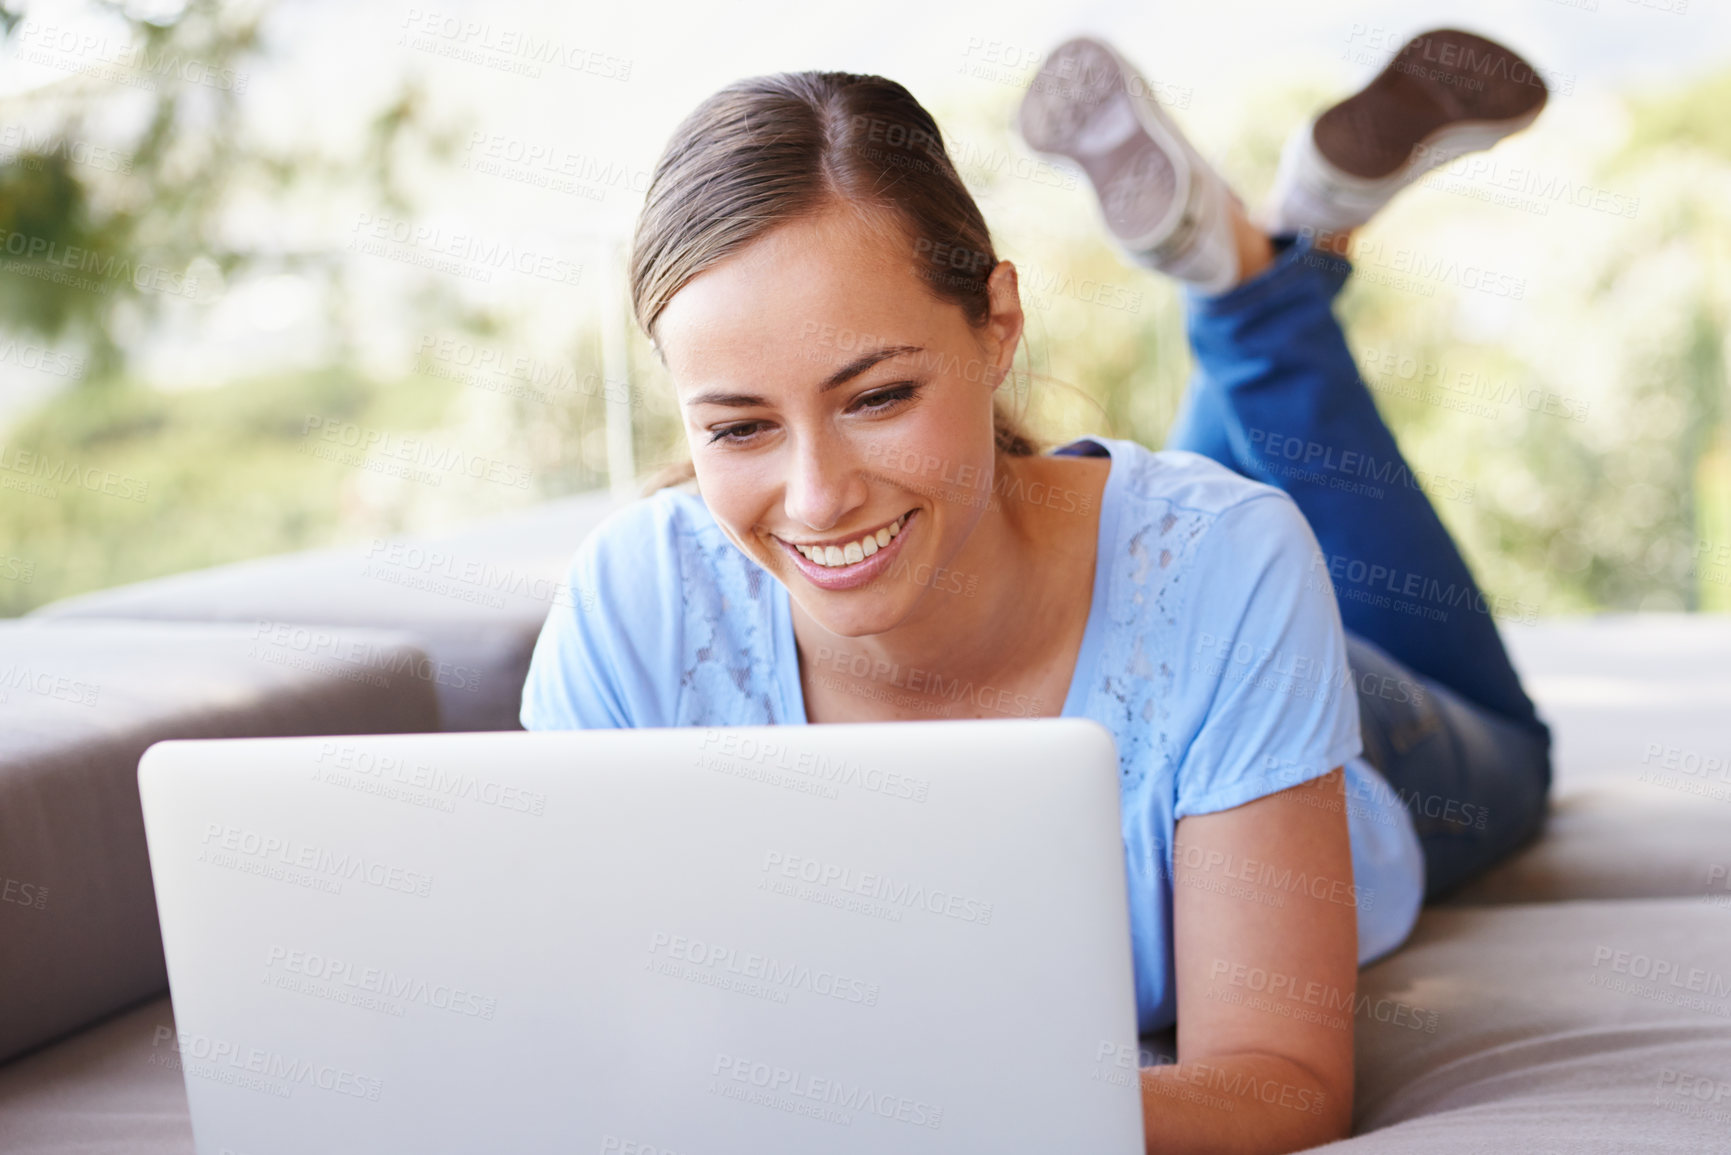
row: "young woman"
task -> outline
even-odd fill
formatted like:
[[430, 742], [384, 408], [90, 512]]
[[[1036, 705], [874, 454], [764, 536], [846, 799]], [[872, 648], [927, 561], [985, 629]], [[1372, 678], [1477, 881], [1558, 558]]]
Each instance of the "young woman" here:
[[1510, 665], [1483, 597], [1378, 416], [1330, 308], [1351, 266], [1326, 249], [1427, 169], [1530, 123], [1545, 88], [1513, 52], [1464, 33], [1441, 31], [1414, 39], [1366, 89], [1306, 124], [1288, 145], [1265, 233], [1152, 100], [1148, 84], [1104, 43], [1072, 40], [1050, 54], [1021, 108], [1020, 129], [1033, 148], [1079, 162], [1097, 189], [1107, 224], [1131, 260], [1184, 279], [1197, 372], [1168, 450], [1094, 437], [1045, 451], [1019, 428], [1002, 388], [1024, 328], [1015, 267], [1001, 259], [927, 112], [899, 85], [875, 76], [809, 72], [741, 80], [708, 99], [679, 127], [657, 166], [637, 230], [630, 273], [634, 307], [677, 391], [692, 457], [684, 478], [617, 512], [585, 540], [572, 566], [573, 606], [553, 611], [535, 650], [521, 713], [528, 729], [835, 722], [943, 717], [1089, 716], [1111, 729], [1119, 749], [1139, 1024], [1144, 1033], [1177, 1025], [1177, 1062], [1141, 1072], [1151, 1149], [1283, 1152], [1347, 1135], [1351, 1121], [1355, 968], [1399, 946], [1422, 904], [1499, 860], [1537, 829], [1549, 784], [1548, 736]]

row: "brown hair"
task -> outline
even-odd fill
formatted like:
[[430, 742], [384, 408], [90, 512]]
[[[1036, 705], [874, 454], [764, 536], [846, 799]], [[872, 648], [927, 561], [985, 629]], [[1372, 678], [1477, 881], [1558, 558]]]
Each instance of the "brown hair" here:
[[[693, 278], [780, 224], [819, 212], [839, 201], [884, 214], [907, 234], [913, 246], [916, 270], [935, 297], [960, 306], [972, 326], [983, 326], [991, 313], [986, 280], [998, 262], [983, 216], [951, 163], [934, 119], [899, 83], [874, 75], [809, 71], [748, 78], [729, 85], [705, 100], [679, 125], [655, 168], [633, 239], [629, 277], [634, 314], [648, 336], [672, 296]], [[1024, 457], [1042, 449], [999, 395], [994, 401], [994, 434], [1000, 452]], [[689, 458], [649, 478], [644, 494], [694, 478]]]

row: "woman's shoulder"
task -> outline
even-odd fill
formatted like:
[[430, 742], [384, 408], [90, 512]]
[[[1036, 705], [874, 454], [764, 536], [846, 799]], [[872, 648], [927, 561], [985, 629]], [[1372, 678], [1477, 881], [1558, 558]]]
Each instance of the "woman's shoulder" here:
[[1121, 493], [1135, 506], [1145, 510], [1160, 508], [1172, 511], [1182, 511], [1213, 518], [1245, 504], [1265, 499], [1291, 503], [1289, 497], [1278, 487], [1250, 479], [1203, 455], [1185, 450], [1153, 450], [1133, 440], [1112, 441], [1114, 459], [1123, 467], [1124, 478]]
[[699, 495], [673, 487], [624, 503], [604, 517], [581, 542], [567, 570], [573, 608], [552, 614], [537, 647], [543, 679], [551, 679], [538, 693], [549, 702], [536, 717], [561, 718], [582, 695], [569, 687], [592, 687], [594, 699], [611, 705], [591, 709], [586, 725], [683, 725], [775, 721], [773, 708], [762, 703], [774, 701], [771, 578], [727, 539]]
[[665, 572], [678, 574], [674, 581], [663, 578], [666, 601], [658, 630], [664, 637], [663, 656], [678, 660], [677, 668], [669, 671], [674, 701], [667, 709], [673, 725], [730, 725], [775, 724], [783, 720], [777, 656], [775, 592], [781, 588], [770, 573], [738, 548], [721, 528], [693, 484], [661, 489], [646, 500], [650, 508], [637, 516], [644, 517], [672, 555], [664, 564]]
[[1140, 765], [1162, 764], [1171, 768], [1177, 816], [1225, 808], [1330, 769], [1355, 750], [1356, 703], [1343, 696], [1333, 676], [1344, 668], [1345, 652], [1337, 611], [1314, 534], [1292, 498], [1279, 488], [1250, 480], [1201, 455], [1182, 451], [1154, 451], [1126, 442], [1112, 447], [1124, 474], [1117, 489], [1117, 536], [1111, 547], [1108, 607], [1113, 626], [1103, 637], [1096, 698], [1109, 717], [1126, 720], [1118, 739]]
[[735, 547], [712, 516], [700, 495], [684, 486], [672, 486], [628, 502], [609, 513], [586, 535], [570, 565], [571, 584], [582, 586], [608, 605], [640, 607], [647, 612], [711, 613], [718, 606], [759, 599], [766, 589], [766, 573]]
[[682, 485], [668, 487], [631, 500], [615, 508], [593, 527], [579, 547], [579, 557], [591, 554], [594, 558], [626, 562], [635, 559], [653, 558], [677, 550], [684, 541], [707, 542], [724, 536], [697, 492]]
[[1114, 532], [1115, 540], [1109, 544], [1116, 556], [1139, 555], [1152, 549], [1164, 575], [1175, 576], [1204, 554], [1225, 550], [1233, 554], [1256, 553], [1271, 546], [1292, 549], [1315, 548], [1308, 525], [1290, 496], [1277, 487], [1247, 478], [1203, 455], [1181, 450], [1152, 450], [1130, 439], [1105, 442], [1111, 447], [1115, 475], [1106, 493], [1112, 507], [1110, 525], [1102, 523], [1101, 533]]

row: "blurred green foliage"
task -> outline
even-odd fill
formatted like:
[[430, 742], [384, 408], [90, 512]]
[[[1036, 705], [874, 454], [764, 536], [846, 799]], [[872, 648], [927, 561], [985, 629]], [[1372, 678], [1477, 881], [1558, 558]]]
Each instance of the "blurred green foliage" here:
[[[1727, 436], [1727, 341], [1731, 312], [1731, 71], [1664, 92], [1626, 99], [1624, 129], [1586, 146], [1533, 133], [1522, 164], [1614, 195], [1636, 211], [1611, 216], [1533, 194], [1494, 204], [1482, 182], [1448, 179], [1407, 193], [1360, 235], [1367, 252], [1465, 253], [1524, 275], [1524, 296], [1512, 302], [1442, 284], [1420, 293], [1388, 276], [1355, 276], [1337, 306], [1368, 383], [1413, 465], [1471, 494], [1436, 504], [1489, 592], [1548, 614], [1615, 609], [1730, 609], [1731, 505], [1731, 437]], [[60, 596], [205, 565], [437, 525], [604, 483], [601, 400], [592, 390], [538, 400], [429, 373], [379, 379], [341, 351], [325, 371], [265, 376], [208, 389], [162, 393], [127, 376], [122, 312], [153, 305], [136, 293], [58, 295], [33, 276], [0, 274], [0, 324], [19, 333], [86, 335], [93, 371], [0, 435], [0, 502], [0, 613], [17, 614]], [[1171, 283], [1128, 264], [1108, 246], [1086, 182], [1014, 161], [1028, 155], [1007, 129], [1016, 91], [927, 97], [1006, 257], [1019, 266], [1028, 321], [1021, 380], [1035, 426], [1053, 441], [1092, 431], [1162, 445], [1191, 371], [1180, 297]], [[406, 205], [412, 194], [396, 163], [409, 137], [448, 159], [448, 138], [426, 125], [413, 87], [376, 117], [366, 152], [353, 158], [269, 156], [240, 138], [231, 119], [188, 118], [206, 94], [164, 93], [124, 180], [67, 167], [62, 152], [0, 162], [0, 227], [185, 268], [202, 259], [235, 276], [259, 259], [213, 227], [224, 190], [239, 182], [299, 196], [309, 181], [364, 182], [373, 204]], [[522, 490], [428, 486], [311, 455], [306, 422], [312, 415], [459, 444], [531, 466], [535, 482]], [[1286, 130], [1339, 94], [1300, 84], [1258, 95], [1241, 123], [1209, 125], [1198, 141], [1246, 199], [1268, 187]], [[682, 452], [683, 437], [662, 368], [634, 334], [630, 379], [648, 398], [635, 412], [640, 473]], [[143, 502], [63, 486], [53, 500], [18, 485], [17, 453], [148, 483]], [[193, 3], [178, 23], [139, 35], [181, 37], [232, 63], [256, 48], [252, 26], [220, 24], [213, 4]], [[1506, 399], [1462, 404], [1461, 381], [1494, 383], [1509, 396], [1561, 398], [1561, 412]], [[592, 327], [575, 333], [567, 357], [579, 374], [600, 372], [600, 342]], [[511, 318], [469, 313], [461, 322], [476, 336], [509, 344]], [[426, 315], [449, 316], [438, 277], [429, 277]], [[1401, 364], [1437, 366], [1437, 373], [1406, 379]], [[330, 310], [340, 319], [343, 287], [333, 279]]]
[[[456, 385], [420, 377], [386, 384], [335, 371], [255, 380], [199, 392], [167, 393], [127, 382], [61, 394], [0, 438], [10, 455], [27, 446], [41, 477], [81, 479], [45, 485], [52, 495], [16, 489], [0, 497], [0, 536], [6, 550], [30, 566], [30, 581], [0, 580], [0, 614], [17, 614], [60, 595], [268, 554], [328, 545], [342, 523], [356, 473], [352, 467], [308, 453], [319, 441], [307, 435], [308, 417], [346, 421], [367, 429], [420, 430], [441, 425]], [[381, 532], [399, 529], [388, 515], [378, 519]], [[30, 476], [14, 468], [0, 479]]]
[[[238, 235], [223, 214], [234, 201], [364, 186], [373, 204], [399, 210], [407, 201], [401, 169], [411, 143], [438, 157], [449, 157], [455, 141], [427, 125], [422, 91], [412, 80], [369, 117], [364, 148], [353, 157], [271, 146], [246, 129], [242, 113], [249, 63], [258, 59], [264, 6], [193, 0], [169, 17], [139, 17], [117, 0], [94, 0], [128, 29], [131, 68], [135, 84], [121, 85], [77, 71], [12, 105], [33, 129], [0, 167], [0, 235], [7, 241], [0, 263], [0, 317], [8, 330], [49, 339], [71, 338], [84, 346], [91, 380], [118, 376], [126, 370], [127, 336], [145, 330], [169, 298], [209, 301], [226, 279], [249, 270], [313, 269], [332, 278], [341, 272], [334, 253], [296, 251], [272, 235]], [[143, 106], [127, 136], [80, 158], [74, 148], [112, 137], [94, 126], [120, 100]], [[19, 34], [19, 12], [0, 0], [0, 37]]]
[[[0, 311], [11, 329], [49, 338], [74, 335], [87, 346], [93, 373], [104, 376], [121, 370], [125, 352], [116, 338], [126, 311], [132, 323], [147, 323], [167, 288], [175, 294], [196, 297], [197, 276], [188, 269], [197, 258], [226, 273], [244, 264], [247, 254], [226, 243], [216, 224], [216, 207], [233, 182], [247, 174], [281, 170], [237, 132], [239, 92], [235, 84], [192, 84], [167, 68], [131, 95], [148, 100], [147, 114], [122, 153], [98, 166], [77, 163], [71, 148], [25, 146], [0, 171], [0, 229], [25, 243], [8, 245], [5, 275], [0, 277]], [[126, 21], [141, 61], [193, 60], [214, 76], [230, 75], [257, 46], [258, 16], [238, 17], [215, 0], [194, 0], [169, 20], [127, 17], [123, 4], [103, 5]], [[42, 93], [42, 105], [56, 105], [53, 130], [40, 135], [50, 142], [83, 140], [99, 103], [88, 99], [94, 83], [75, 73]], [[7, 4], [6, 32], [16, 32], [19, 15]], [[87, 279], [67, 273], [93, 272], [101, 291], [92, 291]]]

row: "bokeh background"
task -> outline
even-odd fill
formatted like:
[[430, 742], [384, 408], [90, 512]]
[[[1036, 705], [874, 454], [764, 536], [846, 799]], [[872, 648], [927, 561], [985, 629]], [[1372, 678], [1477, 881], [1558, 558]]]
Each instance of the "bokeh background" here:
[[1004, 255], [1019, 265], [1031, 323], [1022, 379], [1040, 431], [1055, 439], [1095, 431], [1161, 445], [1190, 368], [1176, 289], [1112, 252], [1085, 180], [1026, 151], [1008, 129], [1017, 101], [1050, 45], [1080, 30], [1110, 37], [1151, 77], [1163, 102], [1252, 206], [1267, 192], [1283, 138], [1304, 118], [1368, 80], [1411, 33], [1451, 24], [1503, 39], [1542, 69], [1552, 100], [1533, 130], [1432, 174], [1361, 232], [1341, 313], [1368, 384], [1506, 620], [1610, 610], [1731, 610], [1731, 382], [1731, 5], [1693, 0], [1519, 0], [1148, 3], [668, 3], [36, 2], [0, 0], [0, 616], [74, 593], [242, 558], [437, 528], [590, 488], [627, 491], [683, 447], [667, 381], [627, 317], [624, 248], [656, 155], [677, 121], [707, 94], [740, 75], [809, 68], [878, 72], [901, 81], [933, 111]]

